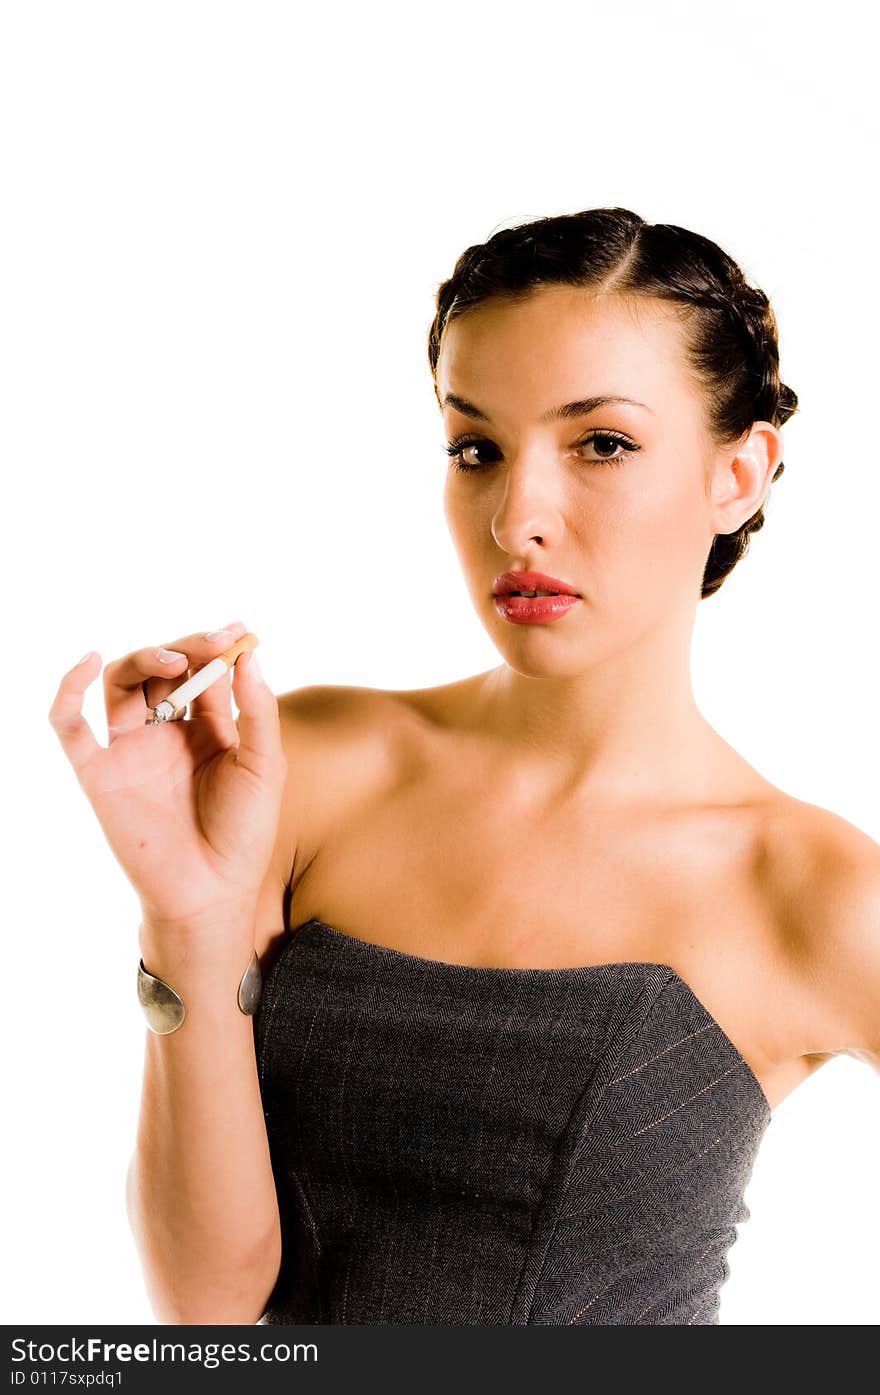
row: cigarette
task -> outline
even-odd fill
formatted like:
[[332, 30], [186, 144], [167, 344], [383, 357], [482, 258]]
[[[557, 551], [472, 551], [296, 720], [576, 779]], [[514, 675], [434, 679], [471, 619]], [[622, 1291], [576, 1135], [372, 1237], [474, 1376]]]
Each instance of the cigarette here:
[[201, 694], [230, 669], [242, 653], [255, 649], [260, 642], [254, 633], [246, 633], [228, 649], [213, 659], [175, 689], [152, 710], [152, 716], [147, 718], [145, 724], [156, 724], [175, 719], [184, 711], [188, 703]]

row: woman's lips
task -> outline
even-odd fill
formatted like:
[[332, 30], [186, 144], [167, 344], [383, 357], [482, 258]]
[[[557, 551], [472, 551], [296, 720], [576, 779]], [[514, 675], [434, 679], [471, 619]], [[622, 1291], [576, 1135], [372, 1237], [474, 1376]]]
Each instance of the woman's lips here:
[[516, 596], [506, 593], [493, 596], [496, 609], [503, 618], [514, 624], [525, 624], [546, 623], [559, 619], [580, 602], [580, 597], [567, 594], [534, 597]]

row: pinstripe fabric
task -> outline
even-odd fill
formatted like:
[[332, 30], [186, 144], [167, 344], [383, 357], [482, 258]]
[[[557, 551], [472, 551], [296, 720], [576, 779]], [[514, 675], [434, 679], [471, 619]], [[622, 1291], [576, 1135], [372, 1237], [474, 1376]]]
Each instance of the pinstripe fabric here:
[[717, 1324], [720, 1288], [729, 1274], [726, 1255], [749, 1211], [742, 1197], [771, 1111], [755, 1074], [689, 987], [667, 965], [636, 962], [553, 970], [477, 968], [441, 963], [355, 939], [314, 918], [292, 933], [267, 975], [254, 1025], [259, 1077], [282, 1223], [283, 1265], [260, 1323], [502, 1325]]

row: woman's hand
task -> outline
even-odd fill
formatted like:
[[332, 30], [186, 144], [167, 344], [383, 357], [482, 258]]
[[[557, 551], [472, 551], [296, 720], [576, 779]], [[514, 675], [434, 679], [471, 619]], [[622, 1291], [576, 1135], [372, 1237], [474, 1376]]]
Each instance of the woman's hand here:
[[[287, 767], [283, 752], [277, 699], [261, 678], [252, 653], [241, 654], [232, 671], [191, 702], [189, 718], [145, 726], [149, 709], [248, 630], [238, 621], [217, 635], [193, 634], [172, 641], [164, 648], [179, 652], [178, 658], [164, 663], [156, 646], [136, 650], [107, 664], [104, 670], [104, 690], [109, 746], [100, 746], [81, 712], [84, 692], [98, 673], [95, 653], [63, 676], [48, 716], [114, 853], [141, 900], [144, 920], [164, 933], [196, 933], [253, 914], [274, 847]], [[232, 692], [239, 710], [237, 723], [232, 714]], [[243, 938], [253, 932], [248, 922]]]

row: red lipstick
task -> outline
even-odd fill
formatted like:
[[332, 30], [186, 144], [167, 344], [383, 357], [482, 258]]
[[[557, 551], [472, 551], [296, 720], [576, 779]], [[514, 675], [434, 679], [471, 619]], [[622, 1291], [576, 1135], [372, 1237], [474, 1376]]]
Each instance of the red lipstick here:
[[[508, 571], [497, 577], [493, 585], [493, 594], [497, 611], [506, 620], [518, 624], [546, 623], [560, 618], [575, 606], [582, 597], [575, 587], [564, 581], [539, 572], [522, 572]], [[551, 593], [546, 595], [528, 596], [516, 593], [537, 591]]]

